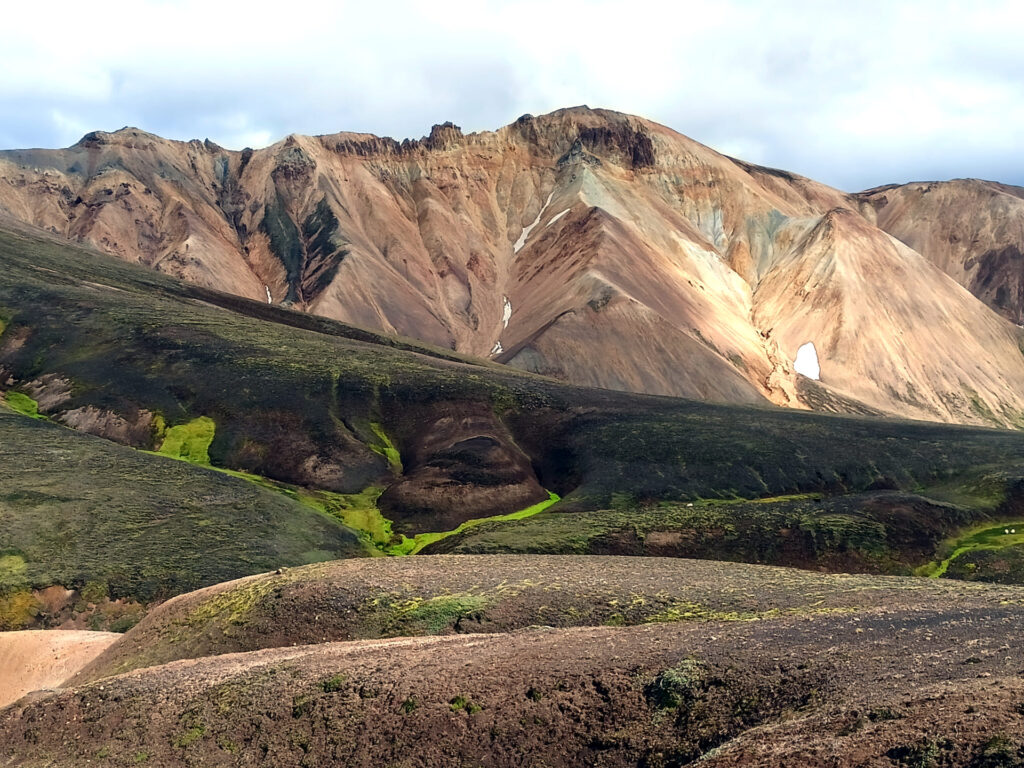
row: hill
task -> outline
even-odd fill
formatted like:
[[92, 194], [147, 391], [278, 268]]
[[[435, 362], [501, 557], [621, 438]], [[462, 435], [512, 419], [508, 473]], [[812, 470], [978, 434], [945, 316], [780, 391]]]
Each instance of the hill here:
[[[272, 763], [284, 767], [320, 764], [433, 766], [592, 765], [606, 766], [761, 765], [821, 766], [1014, 765], [1022, 755], [1018, 637], [1021, 631], [1021, 589], [879, 577], [826, 577], [771, 568], [646, 560], [607, 570], [601, 559], [567, 560], [567, 579], [580, 579], [577, 607], [604, 610], [608, 595], [636, 591], [635, 603], [664, 588], [670, 599], [709, 599], [708, 605], [773, 603], [796, 608], [754, 616], [680, 611], [636, 626], [537, 627], [513, 632], [315, 643], [188, 659], [29, 696], [0, 712], [0, 751], [6, 766], [104, 764], [114, 766]], [[163, 613], [164, 630], [201, 634], [210, 592], [176, 600]], [[517, 583], [532, 579], [536, 564], [519, 557], [491, 560]], [[544, 586], [555, 586], [559, 575], [544, 565], [545, 584], [525, 584], [523, 604], [538, 603]], [[442, 564], [465, 575], [482, 561], [455, 558]], [[496, 615], [517, 604], [514, 595], [496, 595]], [[253, 606], [255, 619], [274, 604], [269, 592]], [[808, 583], [820, 579], [819, 604], [808, 603]], [[146, 641], [172, 647], [171, 638], [157, 630]], [[285, 589], [284, 610], [296, 595], [295, 584], [275, 583]], [[189, 625], [177, 611], [188, 607], [201, 623]], [[388, 561], [398, 582], [406, 562]], [[305, 570], [315, 586], [323, 571]]]

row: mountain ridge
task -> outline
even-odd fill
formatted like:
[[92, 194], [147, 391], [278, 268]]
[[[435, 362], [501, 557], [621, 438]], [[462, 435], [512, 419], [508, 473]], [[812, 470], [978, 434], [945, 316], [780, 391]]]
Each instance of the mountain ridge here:
[[[360, 133], [292, 135], [261, 150], [226, 150], [209, 141], [172, 142], [134, 128], [88, 134], [70, 149], [0, 151], [0, 211], [197, 284], [409, 337], [583, 385], [726, 402], [768, 402], [798, 408], [818, 407], [794, 366], [797, 347], [811, 341], [822, 352], [820, 385], [836, 403], [856, 401], [856, 408], [936, 420], [1008, 426], [1024, 424], [1024, 359], [1017, 330], [994, 323], [982, 301], [963, 297], [954, 280], [991, 305], [1012, 303], [1014, 251], [987, 257], [986, 267], [955, 271], [944, 254], [891, 250], [888, 234], [910, 244], [919, 225], [886, 213], [876, 193], [848, 194], [794, 174], [732, 159], [652, 121], [607, 110], [572, 107], [537, 117], [525, 115], [501, 129], [465, 134], [452, 123], [436, 124], [424, 138], [397, 140]], [[804, 300], [847, 295], [856, 286], [876, 308], [886, 307], [890, 287], [901, 296], [900, 320], [860, 316], [864, 331], [810, 320]], [[806, 236], [837, 209], [848, 210], [867, 227], [841, 226], [831, 246], [808, 256], [800, 251]], [[794, 291], [775, 271], [823, 268], [823, 279]], [[949, 326], [955, 345], [924, 332], [939, 322]], [[847, 269], [836, 272], [823, 266], [839, 252]], [[878, 365], [878, 349], [889, 350], [889, 365]], [[899, 273], [898, 282], [868, 277]]]

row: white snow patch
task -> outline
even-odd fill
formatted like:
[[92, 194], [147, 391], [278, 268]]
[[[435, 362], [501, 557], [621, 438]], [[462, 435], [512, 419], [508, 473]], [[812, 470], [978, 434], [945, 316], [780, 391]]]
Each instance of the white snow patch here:
[[531, 232], [539, 223], [544, 212], [550, 203], [554, 193], [553, 189], [536, 218], [531, 224], [524, 228], [519, 238], [514, 245], [514, 253], [518, 253], [525, 244]]
[[500, 340], [498, 340], [492, 349], [490, 355], [494, 355], [502, 353], [504, 351], [502, 346]]
[[546, 226], [549, 226], [553, 224], [563, 216], [568, 213], [570, 209], [566, 209], [551, 218]]
[[796, 372], [808, 378], [815, 380], [820, 380], [820, 367], [816, 349], [813, 342], [808, 342], [799, 347], [794, 364], [794, 368]]
[[267, 302], [268, 304], [272, 304], [272, 298], [271, 293], [269, 288], [270, 287], [265, 285], [266, 294], [267, 298]]
[[503, 312], [502, 317], [503, 327], [507, 329], [509, 322], [512, 312], [512, 306], [509, 299], [506, 295], [503, 299], [504, 301]]

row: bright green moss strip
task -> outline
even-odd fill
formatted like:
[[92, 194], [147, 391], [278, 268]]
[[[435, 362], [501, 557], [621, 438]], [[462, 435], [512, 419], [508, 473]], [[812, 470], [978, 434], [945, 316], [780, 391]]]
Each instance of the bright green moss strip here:
[[945, 543], [939, 550], [951, 553], [942, 560], [933, 561], [917, 570], [917, 574], [934, 578], [941, 578], [954, 560], [965, 553], [978, 550], [996, 550], [1014, 546], [1024, 545], [1024, 522], [1009, 522], [993, 526], [988, 524], [980, 528], [975, 528], [957, 538]]
[[463, 523], [457, 528], [448, 532], [426, 533], [418, 534], [411, 540], [403, 536], [402, 543], [388, 550], [389, 554], [399, 555], [416, 554], [427, 546], [438, 541], [460, 533], [472, 527], [485, 523], [502, 522], [525, 519], [543, 511], [560, 500], [558, 495], [549, 491], [549, 498], [522, 510], [509, 514], [469, 520]]
[[380, 441], [380, 445], [371, 445], [370, 448], [387, 459], [389, 466], [395, 474], [402, 474], [403, 468], [400, 453], [384, 431], [382, 425], [376, 422], [371, 422], [371, 429]]
[[215, 424], [213, 420], [207, 417], [200, 417], [185, 424], [168, 428], [162, 444], [158, 450], [159, 454], [201, 465], [210, 465], [210, 460], [208, 450], [214, 438], [215, 432]]
[[7, 404], [15, 411], [32, 418], [41, 419], [46, 418], [42, 415], [38, 413], [38, 402], [23, 393], [15, 392], [7, 392], [6, 397]]

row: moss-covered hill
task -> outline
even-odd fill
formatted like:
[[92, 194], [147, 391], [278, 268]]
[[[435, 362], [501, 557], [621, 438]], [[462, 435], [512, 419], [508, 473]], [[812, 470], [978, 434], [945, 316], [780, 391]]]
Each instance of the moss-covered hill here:
[[336, 519], [244, 480], [182, 462], [154, 456], [52, 424], [27, 418], [0, 407], [0, 629], [16, 628], [27, 623], [38, 606], [30, 589], [57, 584], [78, 588], [90, 584], [112, 598], [129, 598], [148, 601], [275, 567], [369, 554], [360, 538]]
[[[1014, 489], [1024, 475], [1024, 433], [922, 423], [834, 416], [767, 408], [724, 406], [579, 388], [288, 310], [209, 291], [61, 242], [25, 232], [0, 231], [0, 388], [26, 421], [34, 414], [136, 448], [236, 472], [270, 490], [343, 520], [383, 552], [458, 551], [626, 552], [699, 555], [805, 565], [903, 571], [929, 561], [940, 540], [980, 521], [1008, 519], [1019, 513]], [[702, 502], [766, 498], [777, 499], [768, 505], [707, 508]], [[711, 548], [688, 546], [690, 530]], [[13, 514], [29, 514], [32, 505], [20, 501]], [[5, 547], [25, 549], [29, 540], [13, 539]], [[776, 546], [789, 530], [794, 547]], [[888, 514], [886, 503], [911, 510]], [[554, 492], [561, 501], [542, 511]]]

